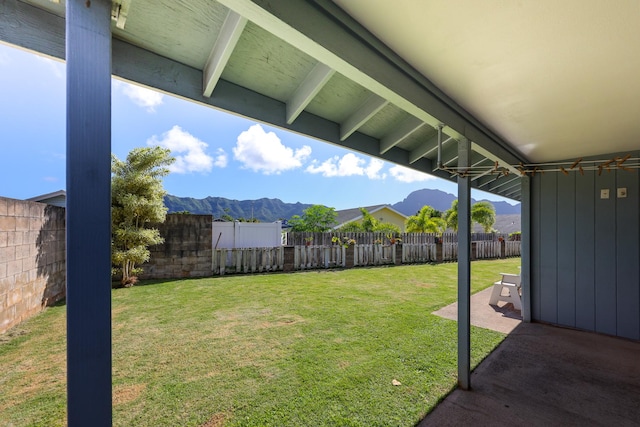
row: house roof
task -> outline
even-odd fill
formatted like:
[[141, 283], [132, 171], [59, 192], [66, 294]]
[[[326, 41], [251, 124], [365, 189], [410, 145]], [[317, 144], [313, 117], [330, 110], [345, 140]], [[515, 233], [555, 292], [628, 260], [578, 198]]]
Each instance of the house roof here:
[[57, 206], [66, 207], [66, 190], [59, 190], [57, 191], [40, 195], [27, 199], [29, 201], [45, 203]]
[[[358, 220], [362, 218], [361, 208], [350, 208], [352, 209], [341, 210], [335, 211], [339, 214], [336, 219], [338, 224], [333, 228], [337, 228], [347, 223]], [[394, 209], [389, 205], [383, 204], [379, 205], [364, 207], [363, 208], [371, 214], [373, 214], [383, 209], [389, 210], [406, 219], [407, 217], [403, 214]]]

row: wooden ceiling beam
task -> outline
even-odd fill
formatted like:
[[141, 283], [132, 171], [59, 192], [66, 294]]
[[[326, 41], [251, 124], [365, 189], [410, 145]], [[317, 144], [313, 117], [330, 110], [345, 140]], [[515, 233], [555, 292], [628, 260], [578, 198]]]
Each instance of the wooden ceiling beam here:
[[286, 104], [286, 124], [292, 124], [295, 120], [319, 92], [335, 73], [335, 70], [319, 62], [306, 77], [299, 86]]
[[210, 53], [203, 70], [203, 96], [210, 97], [230, 57], [247, 23], [247, 19], [230, 9], [229, 12], [223, 24], [220, 32]]
[[387, 135], [381, 139], [380, 146], [380, 154], [383, 154], [401, 142], [426, 124], [423, 121], [413, 116], [410, 116], [394, 129]]
[[340, 125], [340, 140], [343, 141], [345, 140], [387, 105], [390, 102], [373, 93], [355, 112]]

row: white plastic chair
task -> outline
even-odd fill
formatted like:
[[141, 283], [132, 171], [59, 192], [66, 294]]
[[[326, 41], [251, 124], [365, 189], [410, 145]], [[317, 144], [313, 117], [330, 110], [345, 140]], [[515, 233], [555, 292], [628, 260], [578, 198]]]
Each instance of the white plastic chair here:
[[[497, 305], [498, 301], [511, 302], [516, 310], [522, 310], [522, 306], [520, 294], [519, 292], [521, 284], [521, 277], [519, 274], [501, 273], [502, 279], [494, 283], [493, 288], [489, 302], [490, 305]], [[507, 290], [506, 295], [503, 291]]]

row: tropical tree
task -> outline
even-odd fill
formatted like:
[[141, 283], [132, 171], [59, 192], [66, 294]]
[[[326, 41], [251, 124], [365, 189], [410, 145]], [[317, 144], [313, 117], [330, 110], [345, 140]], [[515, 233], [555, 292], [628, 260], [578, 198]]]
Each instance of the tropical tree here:
[[363, 231], [368, 232], [373, 232], [375, 228], [381, 223], [370, 213], [364, 208], [359, 208], [362, 215], [361, 226], [362, 224]]
[[416, 232], [437, 233], [441, 234], [446, 228], [446, 223], [442, 216], [441, 212], [427, 205], [424, 205], [417, 214], [409, 217], [405, 223], [407, 232]]
[[162, 198], [167, 194], [162, 185], [162, 178], [169, 173], [168, 166], [175, 161], [169, 150], [157, 146], [153, 147], [134, 148], [128, 155], [126, 161], [119, 160], [114, 154], [111, 161], [112, 175], [111, 183], [112, 203], [112, 261], [114, 274], [121, 274], [121, 282], [123, 286], [132, 286], [137, 280], [136, 275], [143, 270], [137, 266], [149, 260], [148, 246], [164, 242], [158, 230], [148, 226], [153, 223], [161, 223], [165, 221], [167, 209]]
[[491, 232], [496, 221], [496, 214], [494, 206], [490, 202], [486, 201], [482, 201], [474, 204], [471, 209], [471, 213], [472, 221], [479, 224], [483, 229], [487, 233]]
[[452, 203], [451, 208], [444, 212], [444, 217], [447, 227], [451, 229], [456, 232], [458, 231], [458, 199], [455, 199]]
[[[480, 201], [471, 206], [471, 219], [472, 223], [477, 223], [482, 227], [485, 232], [491, 232], [496, 220], [496, 215], [494, 206], [489, 201]], [[445, 212], [445, 218], [447, 226], [457, 232], [458, 230], [458, 201], [457, 199], [452, 202], [451, 208]]]
[[337, 213], [334, 208], [327, 207], [322, 205], [313, 205], [304, 210], [302, 216], [296, 215], [292, 216], [289, 221], [289, 225], [291, 225], [291, 231], [298, 232], [323, 232], [331, 230], [336, 223]]

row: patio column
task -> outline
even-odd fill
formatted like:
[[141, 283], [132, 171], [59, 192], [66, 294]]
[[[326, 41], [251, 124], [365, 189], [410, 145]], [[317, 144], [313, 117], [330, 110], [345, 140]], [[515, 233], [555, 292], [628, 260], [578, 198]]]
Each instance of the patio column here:
[[[470, 215], [471, 193], [471, 178], [463, 175], [458, 175], [458, 386], [464, 390], [469, 390], [471, 386], [470, 381], [470, 306], [471, 248], [471, 219]], [[458, 143], [458, 168], [470, 168], [471, 142], [466, 138], [462, 138]]]
[[66, 174], [67, 200], [67, 403], [69, 426], [112, 426], [111, 360], [110, 185], [111, 127], [111, 0], [66, 0], [67, 120], [67, 170]]
[[530, 177], [526, 176], [521, 178], [521, 278], [522, 300], [522, 314], [524, 322], [531, 322], [531, 290], [530, 288], [531, 272], [531, 208]]

